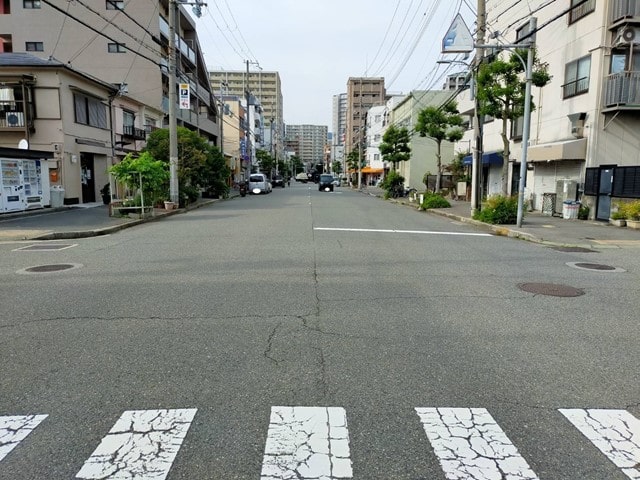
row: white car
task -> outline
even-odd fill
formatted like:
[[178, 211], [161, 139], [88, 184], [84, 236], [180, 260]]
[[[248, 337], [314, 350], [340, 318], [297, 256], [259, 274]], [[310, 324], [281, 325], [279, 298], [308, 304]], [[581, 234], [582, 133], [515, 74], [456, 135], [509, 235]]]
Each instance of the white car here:
[[265, 174], [259, 173], [254, 173], [249, 176], [249, 184], [248, 189], [249, 193], [256, 194], [266, 194], [271, 192], [272, 190], [271, 184], [267, 178]]

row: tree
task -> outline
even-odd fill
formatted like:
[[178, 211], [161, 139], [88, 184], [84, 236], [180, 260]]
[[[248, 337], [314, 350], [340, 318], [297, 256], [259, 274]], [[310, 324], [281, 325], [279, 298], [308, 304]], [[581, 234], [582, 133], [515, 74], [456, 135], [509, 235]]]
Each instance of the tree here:
[[332, 170], [335, 174], [340, 175], [342, 172], [342, 163], [339, 161], [334, 161], [332, 164]]
[[358, 163], [360, 163], [360, 168], [366, 166], [366, 162], [360, 158], [360, 152], [357, 149], [350, 151], [346, 158], [348, 166], [350, 170], [358, 170]]
[[[526, 59], [528, 55], [527, 49], [518, 49], [506, 59], [496, 57], [488, 63], [484, 63], [480, 66], [477, 79], [477, 97], [480, 115], [487, 115], [502, 120], [501, 136], [503, 143], [503, 162], [501, 187], [503, 196], [508, 194], [508, 170], [510, 151], [510, 145], [508, 127], [508, 122], [516, 122], [524, 113], [526, 79], [524, 77], [524, 66], [520, 59]], [[539, 88], [547, 84], [551, 78], [547, 70], [547, 65], [542, 65], [534, 54], [534, 68], [532, 72], [532, 83]], [[535, 110], [535, 105], [531, 101], [531, 111]]]
[[144, 152], [138, 156], [128, 153], [123, 160], [109, 168], [109, 172], [121, 183], [125, 185], [128, 189], [135, 192], [141, 187], [144, 201], [146, 205], [153, 205], [167, 198], [168, 189], [167, 184], [169, 177], [168, 165], [161, 161], [155, 159], [149, 152]]
[[[179, 161], [178, 166], [178, 186], [180, 193], [180, 203], [184, 205], [194, 201], [199, 197], [201, 189], [216, 195], [226, 195], [228, 188], [226, 181], [230, 175], [230, 171], [225, 162], [218, 148], [209, 144], [207, 140], [199, 134], [184, 127], [177, 127]], [[156, 129], [148, 137], [144, 151], [149, 153], [156, 159], [169, 164], [169, 129]]]
[[383, 136], [382, 142], [379, 146], [379, 150], [382, 156], [383, 160], [392, 164], [392, 170], [395, 171], [399, 162], [408, 161], [411, 157], [410, 138], [408, 129], [404, 127], [399, 128], [392, 124], [386, 130]]
[[435, 141], [437, 146], [436, 155], [437, 167], [435, 192], [439, 193], [441, 186], [442, 170], [441, 145], [443, 140], [454, 142], [460, 140], [464, 133], [461, 127], [462, 123], [462, 118], [459, 113], [455, 102], [451, 101], [439, 108], [431, 106], [427, 107], [419, 112], [415, 130], [422, 137], [427, 137], [431, 138]]

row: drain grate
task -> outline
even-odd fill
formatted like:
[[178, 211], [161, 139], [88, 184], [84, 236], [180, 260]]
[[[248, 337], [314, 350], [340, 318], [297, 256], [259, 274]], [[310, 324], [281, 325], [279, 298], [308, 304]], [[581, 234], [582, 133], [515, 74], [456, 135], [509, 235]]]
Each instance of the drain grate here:
[[560, 246], [555, 246], [551, 247], [548, 247], [554, 250], [562, 252], [577, 253], [597, 253], [597, 251], [588, 248], [582, 247]]
[[560, 297], [575, 297], [584, 295], [584, 290], [565, 285], [545, 283], [523, 283], [517, 285], [520, 290], [538, 295], [542, 295]]

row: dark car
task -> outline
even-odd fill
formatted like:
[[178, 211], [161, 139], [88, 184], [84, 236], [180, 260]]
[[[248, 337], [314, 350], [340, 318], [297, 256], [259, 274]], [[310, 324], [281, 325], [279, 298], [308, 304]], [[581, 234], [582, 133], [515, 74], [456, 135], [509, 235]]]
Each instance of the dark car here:
[[333, 191], [334, 189], [334, 185], [333, 183], [334, 179], [333, 175], [329, 174], [321, 174], [319, 177], [319, 191]]
[[285, 181], [283, 177], [284, 176], [278, 175], [273, 176], [273, 177], [271, 182], [273, 187], [280, 187], [284, 188], [285, 186]]

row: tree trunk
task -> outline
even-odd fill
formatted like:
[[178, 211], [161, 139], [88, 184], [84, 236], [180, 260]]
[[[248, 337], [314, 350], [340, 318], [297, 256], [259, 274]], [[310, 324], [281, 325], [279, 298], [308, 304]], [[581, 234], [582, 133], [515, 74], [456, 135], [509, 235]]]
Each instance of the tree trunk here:
[[510, 144], [509, 139], [507, 134], [508, 124], [508, 119], [506, 117], [502, 119], [502, 130], [501, 135], [503, 143], [503, 163], [501, 175], [501, 189], [503, 197], [508, 195], [508, 174], [509, 166], [510, 148]]
[[437, 164], [437, 171], [436, 178], [435, 193], [439, 193], [441, 188], [441, 174], [442, 176], [441, 169], [442, 171], [441, 164], [441, 141], [437, 141], [437, 150], [436, 154]]

